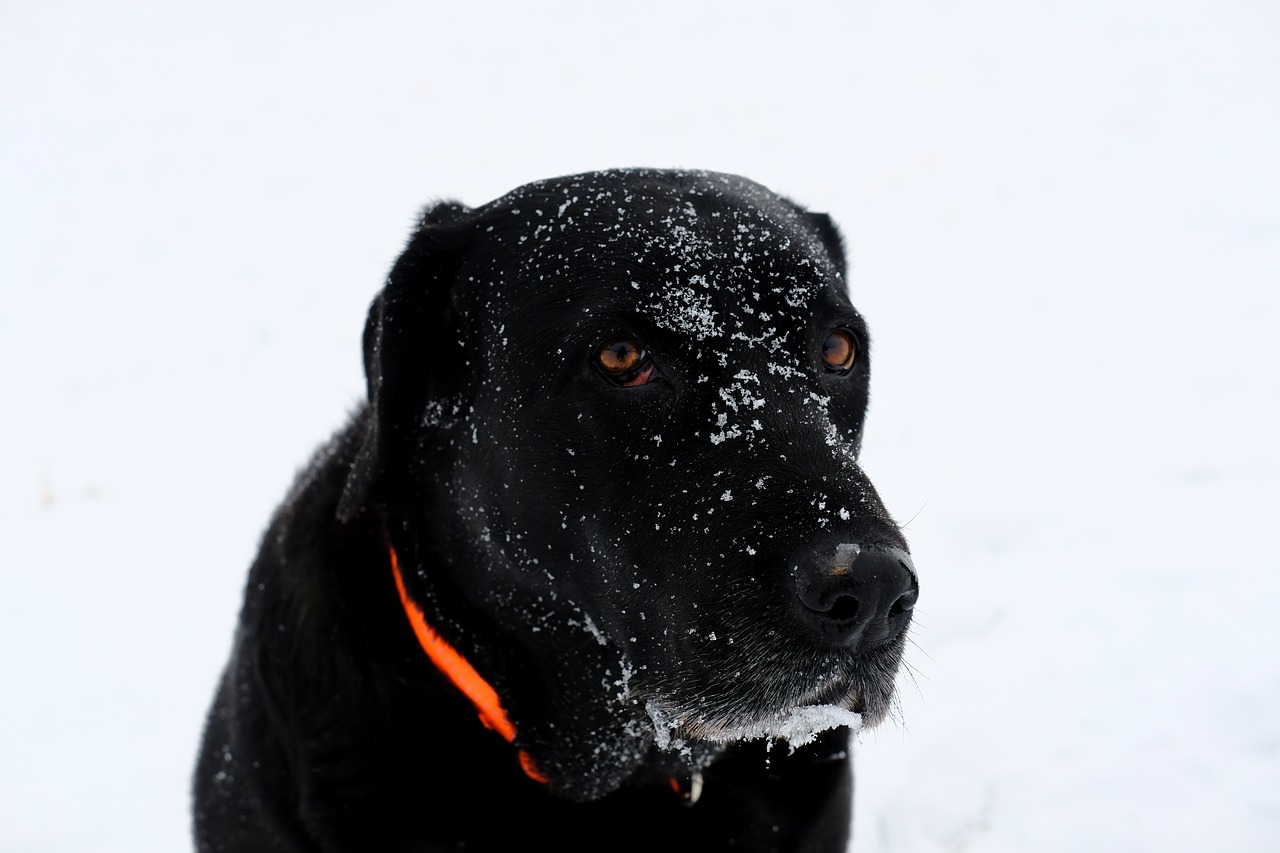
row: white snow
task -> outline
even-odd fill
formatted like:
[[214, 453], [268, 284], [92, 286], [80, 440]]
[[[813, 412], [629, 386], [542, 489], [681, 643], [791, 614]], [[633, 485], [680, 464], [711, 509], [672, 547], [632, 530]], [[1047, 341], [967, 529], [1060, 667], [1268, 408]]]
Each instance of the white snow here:
[[460, 4], [60, 4], [14, 0], [0, 11], [0, 567], [0, 757], [0, 850], [152, 852], [188, 849], [187, 789], [203, 716], [229, 645], [245, 573], [265, 524], [298, 469], [363, 395], [359, 342], [366, 309], [422, 204], [437, 196], [481, 204], [530, 179], [616, 165], [692, 166], [741, 173], [834, 217], [846, 236], [855, 302], [872, 325], [872, 402], [862, 461], [911, 541], [922, 588], [898, 718], [857, 738], [857, 851], [1276, 851], [1280, 846], [1280, 338], [1280, 7], [1246, 0], [1087, 0], [1071, 4], [894, 2], [511, 4], [501, 10]]
[[[820, 733], [843, 726], [857, 733], [862, 727], [862, 716], [857, 713], [836, 705], [818, 704], [799, 706], [765, 719], [724, 729], [713, 739], [726, 741], [751, 740], [767, 740], [771, 742], [784, 742], [791, 750], [808, 744]], [[675, 735], [681, 724], [681, 714], [656, 700], [650, 700], [645, 707], [655, 732], [655, 741], [662, 749], [679, 748], [684, 743]], [[709, 639], [716, 639], [713, 633]]]
[[[699, 340], [722, 335], [724, 330], [716, 320], [716, 313], [711, 307], [711, 296], [706, 293], [700, 293], [691, 287], [678, 287], [663, 292], [657, 304], [653, 306], [656, 312], [654, 316], [659, 326], [688, 334]], [[696, 275], [692, 280], [702, 282], [701, 287], [706, 287], [704, 278]]]
[[815, 705], [795, 708], [779, 722], [775, 730], [776, 736], [784, 740], [793, 748], [805, 745], [810, 742], [821, 732], [844, 726], [855, 732], [860, 731], [862, 724], [861, 715], [838, 706], [830, 705]]

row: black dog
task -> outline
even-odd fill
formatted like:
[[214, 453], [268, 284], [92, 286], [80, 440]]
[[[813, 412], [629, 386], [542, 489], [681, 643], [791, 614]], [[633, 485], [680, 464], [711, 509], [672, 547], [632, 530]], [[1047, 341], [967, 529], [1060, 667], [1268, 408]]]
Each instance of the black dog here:
[[918, 589], [905, 543], [856, 461], [868, 395], [867, 331], [847, 298], [841, 242], [833, 223], [745, 179], [723, 174], [625, 170], [537, 182], [476, 210], [445, 202], [429, 209], [372, 307], [364, 340], [369, 402], [315, 458], [276, 515], [250, 574], [234, 652], [211, 711], [195, 781], [195, 833], [201, 851], [658, 850], [843, 850], [851, 821], [850, 729], [885, 717]]

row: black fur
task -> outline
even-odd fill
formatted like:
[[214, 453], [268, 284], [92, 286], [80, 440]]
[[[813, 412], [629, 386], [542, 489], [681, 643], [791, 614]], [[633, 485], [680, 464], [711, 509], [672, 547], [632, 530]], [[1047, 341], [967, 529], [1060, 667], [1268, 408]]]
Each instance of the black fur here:
[[[866, 408], [869, 360], [865, 324], [847, 300], [841, 239], [832, 223], [740, 177], [712, 173], [620, 170], [536, 182], [474, 211], [450, 202], [429, 209], [371, 309], [364, 342], [369, 401], [303, 472], [271, 524], [249, 578], [234, 650], [211, 710], [195, 780], [195, 833], [200, 851], [654, 850], [842, 850], [847, 845], [852, 787], [846, 723], [876, 724], [887, 713], [917, 586], [904, 541], [856, 462]], [[401, 605], [391, 571], [391, 548], [426, 619], [493, 685], [518, 734], [511, 744], [482, 725], [470, 701], [425, 657]], [[618, 334], [631, 335], [647, 352], [651, 382], [624, 388], [595, 364], [597, 346]], [[823, 345], [834, 328], [857, 346], [857, 358], [846, 372], [823, 362]], [[521, 769], [518, 752], [525, 752], [548, 781], [538, 783]], [[700, 780], [703, 796], [689, 807], [687, 794]]]

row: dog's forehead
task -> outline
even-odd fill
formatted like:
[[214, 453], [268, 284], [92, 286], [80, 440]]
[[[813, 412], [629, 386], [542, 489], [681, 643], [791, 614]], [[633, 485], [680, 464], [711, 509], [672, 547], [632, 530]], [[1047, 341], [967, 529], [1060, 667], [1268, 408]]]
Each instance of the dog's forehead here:
[[485, 207], [480, 220], [490, 268], [488, 284], [533, 316], [556, 310], [566, 302], [597, 305], [602, 310], [641, 312], [656, 326], [701, 337], [711, 336], [728, 321], [753, 325], [762, 313], [765, 322], [805, 322], [817, 297], [825, 291], [843, 294], [844, 284], [839, 263], [803, 210], [760, 185], [738, 176], [715, 173], [626, 170], [585, 174], [528, 185]]

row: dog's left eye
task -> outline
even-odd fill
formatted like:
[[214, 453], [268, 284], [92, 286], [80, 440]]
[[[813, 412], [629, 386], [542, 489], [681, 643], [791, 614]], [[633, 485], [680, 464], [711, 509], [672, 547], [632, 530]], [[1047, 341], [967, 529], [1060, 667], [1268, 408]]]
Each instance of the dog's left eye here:
[[822, 346], [822, 356], [825, 367], [832, 372], [842, 374], [847, 373], [852, 367], [857, 357], [857, 345], [852, 333], [842, 328], [837, 328], [830, 331]]
[[641, 344], [633, 337], [626, 335], [618, 335], [603, 342], [595, 351], [594, 361], [604, 375], [617, 385], [631, 387], [647, 384], [654, 377], [654, 368]]

